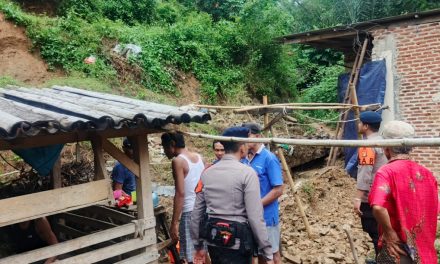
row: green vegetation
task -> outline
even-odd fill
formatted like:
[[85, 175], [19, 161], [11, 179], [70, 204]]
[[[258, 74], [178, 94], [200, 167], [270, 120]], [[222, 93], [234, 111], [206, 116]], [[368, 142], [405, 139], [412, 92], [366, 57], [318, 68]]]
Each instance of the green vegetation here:
[[[93, 89], [102, 90], [123, 86], [133, 87], [136, 82], [136, 97], [147, 98], [151, 95], [143, 90], [176, 95], [176, 80], [179, 73], [193, 74], [201, 84], [201, 90], [204, 101], [208, 103], [225, 102], [241, 103], [240, 98], [269, 96], [271, 102], [303, 101], [308, 102], [334, 102], [336, 98], [336, 77], [344, 70], [341, 66], [343, 59], [342, 55], [328, 50], [319, 51], [310, 48], [274, 43], [273, 38], [289, 33], [320, 28], [437, 7], [440, 5], [428, 0], [419, 1], [405, 0], [398, 1], [288, 0], [255, 0], [251, 1], [237, 0], [216, 1], [208, 0], [60, 0], [54, 17], [26, 13], [12, 0], [0, 0], [0, 10], [7, 18], [24, 27], [34, 46], [52, 69], [60, 69], [77, 80], [69, 79], [68, 83], [78, 84], [83, 77], [92, 80]], [[137, 56], [130, 55], [126, 58], [115, 56], [111, 51], [116, 44], [126, 45], [130, 43], [140, 46], [143, 51]], [[313, 117], [328, 119], [335, 117], [334, 113], [323, 111], [314, 113]], [[97, 61], [92, 64], [84, 64], [84, 59], [93, 55]]]

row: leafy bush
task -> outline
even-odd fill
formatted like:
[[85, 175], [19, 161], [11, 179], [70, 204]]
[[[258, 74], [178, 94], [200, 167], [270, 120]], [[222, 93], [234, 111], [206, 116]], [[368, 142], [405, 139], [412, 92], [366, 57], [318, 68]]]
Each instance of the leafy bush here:
[[[338, 102], [337, 87], [337, 83], [339, 74], [343, 73], [343, 66], [331, 66], [324, 68], [323, 67], [319, 68], [315, 75], [315, 76], [318, 81], [310, 87], [304, 90], [301, 94], [299, 98], [299, 102], [310, 103], [314, 102], [323, 103], [331, 103]], [[339, 114], [335, 111], [331, 110], [314, 110], [306, 113], [308, 116], [320, 119], [327, 120], [335, 120]]]
[[121, 20], [130, 25], [137, 23], [148, 23], [152, 22], [155, 16], [156, 0], [62, 0], [58, 9], [58, 13], [63, 16], [74, 14], [90, 21], [102, 18], [107, 18], [114, 21]]

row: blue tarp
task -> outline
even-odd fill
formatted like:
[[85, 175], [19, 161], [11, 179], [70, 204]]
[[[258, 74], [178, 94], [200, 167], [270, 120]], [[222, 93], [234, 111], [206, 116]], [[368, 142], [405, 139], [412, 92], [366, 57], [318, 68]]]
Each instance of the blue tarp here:
[[[359, 81], [356, 87], [358, 101], [359, 105], [371, 104], [378, 103], [383, 104], [385, 95], [386, 83], [386, 69], [385, 60], [380, 60], [366, 63], [361, 67]], [[357, 148], [344, 148], [346, 170], [352, 177], [356, 177], [357, 173]], [[342, 102], [348, 85], [349, 78], [349, 74], [344, 74], [339, 76], [338, 85], [338, 91], [339, 101]], [[346, 139], [357, 139], [357, 130], [355, 121], [346, 123], [343, 138]], [[354, 113], [350, 110], [347, 120], [351, 120], [354, 119]]]
[[58, 158], [59, 158], [61, 152], [64, 145], [59, 143], [58, 145], [54, 145], [42, 147], [38, 147], [25, 149], [19, 149], [12, 151], [19, 156], [42, 176], [47, 176], [49, 174]]

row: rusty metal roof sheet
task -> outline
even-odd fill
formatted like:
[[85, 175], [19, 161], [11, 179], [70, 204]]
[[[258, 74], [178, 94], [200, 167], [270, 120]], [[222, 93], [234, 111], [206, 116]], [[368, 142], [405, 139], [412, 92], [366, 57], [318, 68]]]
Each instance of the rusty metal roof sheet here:
[[90, 91], [64, 86], [54, 86], [50, 88], [30, 88], [16, 87], [0, 88], [0, 138], [8, 140], [18, 137], [27, 137], [45, 133], [53, 134], [63, 132], [69, 132], [81, 130], [95, 130], [116, 129], [125, 127], [130, 128], [147, 128], [158, 129], [170, 123], [175, 124], [194, 122], [202, 123], [211, 119], [209, 114], [177, 107], [128, 98], [121, 96]]

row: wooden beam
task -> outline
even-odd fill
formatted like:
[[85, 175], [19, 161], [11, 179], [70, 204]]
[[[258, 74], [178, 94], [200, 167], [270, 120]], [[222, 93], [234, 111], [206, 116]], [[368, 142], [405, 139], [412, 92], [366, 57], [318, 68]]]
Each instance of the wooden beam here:
[[62, 132], [55, 134], [48, 134], [40, 135], [29, 137], [22, 137], [16, 138], [12, 140], [8, 140], [0, 139], [0, 150], [20, 149], [25, 148], [38, 147], [58, 144], [75, 143], [73, 142], [87, 141], [94, 137], [99, 136], [105, 138], [112, 138], [129, 136], [140, 135], [144, 135], [154, 133], [159, 133], [164, 131], [161, 129], [154, 129], [138, 128], [134, 129], [126, 128], [119, 129], [109, 129], [102, 131], [88, 131], [66, 132]]
[[61, 157], [59, 157], [56, 162], [55, 162], [51, 172], [51, 181], [52, 189], [62, 188], [62, 183], [61, 164]]
[[[30, 263], [74, 251], [107, 241], [132, 234], [136, 231], [136, 223], [130, 223], [125, 225], [121, 226], [98, 232], [64, 242], [42, 248], [26, 252], [1, 259], [0, 260], [0, 264], [19, 263]], [[154, 228], [154, 221], [150, 221], [143, 227], [146, 229]]]
[[130, 158], [123, 152], [114, 145], [108, 140], [107, 139], [103, 139], [102, 144], [103, 149], [114, 158], [117, 160], [128, 169], [135, 175], [139, 178], [139, 169], [140, 171], [139, 165]]
[[[264, 127], [267, 127], [269, 122], [269, 116], [267, 112], [265, 112], [264, 115]], [[263, 95], [263, 99], [262, 101], [264, 106], [267, 106], [268, 104], [268, 97], [266, 94], [264, 97]], [[267, 131], [265, 131], [266, 138], [267, 136], [268, 138], [268, 134], [269, 135]]]
[[99, 181], [91, 182], [72, 186], [53, 190], [46, 191], [0, 200], [0, 208], [2, 208], [2, 212], [0, 215], [0, 227], [41, 217], [54, 214], [72, 210], [100, 203], [108, 203], [108, 191], [110, 187], [110, 182], [104, 179]]
[[267, 124], [265, 124], [265, 128], [264, 126], [263, 131], [265, 131], [272, 128], [272, 126], [276, 123], [285, 116], [284, 115], [283, 113], [279, 113]]
[[300, 36], [302, 37], [299, 36], [293, 39], [284, 38], [283, 40], [283, 44], [307, 44], [307, 42], [315, 41], [319, 40], [334, 39], [339, 37], [348, 36], [355, 36], [359, 33], [358, 32], [354, 30], [352, 31], [332, 32], [323, 33], [318, 35]]
[[[156, 237], [154, 229], [147, 229], [145, 235], [143, 239], [139, 238], [133, 239], [118, 243], [114, 245], [102, 248], [82, 254], [58, 261], [58, 263], [63, 264], [89, 263], [93, 263], [110, 258], [116, 256], [138, 249], [145, 248], [152, 245], [155, 245], [156, 241]], [[152, 252], [157, 253], [155, 247], [151, 247], [147, 252]]]
[[88, 234], [84, 232], [63, 224], [55, 224], [53, 227], [54, 231], [56, 231], [56, 233], [63, 233], [72, 237], [72, 238], [76, 238], [81, 237], [86, 235]]
[[135, 217], [133, 216], [105, 206], [101, 206], [97, 205], [78, 210], [78, 212], [84, 212], [95, 213], [101, 216], [105, 216], [118, 221], [125, 224], [135, 220]]
[[[137, 200], [138, 220], [154, 217], [154, 210], [152, 196], [152, 188], [150, 170], [150, 164], [148, 146], [148, 139], [146, 135], [140, 135], [129, 138], [133, 145], [133, 149], [134, 159], [137, 164], [139, 164], [140, 169], [139, 172], [139, 177], [136, 178], [136, 187]], [[147, 252], [146, 248], [140, 248], [142, 252]], [[153, 231], [154, 238], [156, 237], [154, 229]], [[157, 252], [156, 248], [157, 247], [153, 246], [155, 252]]]
[[[105, 160], [103, 154], [103, 138], [99, 136], [97, 136], [92, 138], [92, 145], [94, 156], [95, 181], [96, 180], [107, 179], [110, 183], [111, 181], [109, 174], [107, 173]], [[115, 201], [111, 184], [108, 189], [108, 199], [110, 204], [114, 204], [116, 202]]]
[[152, 250], [145, 252], [134, 256], [123, 260], [116, 263], [117, 264], [134, 264], [157, 263], [157, 252], [155, 252]]
[[136, 179], [137, 208], [138, 210], [138, 219], [142, 219], [154, 216], [154, 212], [152, 196], [152, 189], [150, 171], [150, 165], [148, 147], [147, 140], [147, 136], [138, 136], [129, 138], [133, 145], [133, 149], [134, 159], [137, 164], [139, 164], [140, 170], [139, 169], [140, 175]]
[[98, 229], [106, 229], [118, 226], [115, 224], [100, 220], [72, 213], [64, 213], [59, 216], [60, 218], [64, 218], [67, 222], [73, 222], [78, 224], [85, 225]]

